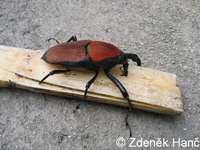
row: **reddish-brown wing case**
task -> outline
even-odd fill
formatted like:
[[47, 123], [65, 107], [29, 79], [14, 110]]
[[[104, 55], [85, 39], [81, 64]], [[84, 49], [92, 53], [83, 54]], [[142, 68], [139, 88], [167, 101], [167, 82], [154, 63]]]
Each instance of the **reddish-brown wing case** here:
[[117, 47], [111, 44], [104, 42], [96, 41], [94, 41], [88, 45], [88, 53], [90, 57], [93, 62], [98, 62], [102, 61], [106, 59], [109, 59], [113, 57], [117, 57], [120, 56], [120, 52], [121, 52]]
[[60, 63], [73, 62], [80, 62], [88, 59], [86, 55], [85, 48], [88, 43], [92, 41], [89, 40], [81, 40], [83, 41], [70, 42], [62, 43], [50, 48], [43, 56], [42, 59], [44, 59], [46, 62], [56, 64]]

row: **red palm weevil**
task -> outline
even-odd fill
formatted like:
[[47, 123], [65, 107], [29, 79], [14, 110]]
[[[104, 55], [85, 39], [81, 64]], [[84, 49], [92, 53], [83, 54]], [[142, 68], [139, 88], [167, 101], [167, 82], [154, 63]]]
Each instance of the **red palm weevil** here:
[[122, 84], [113, 76], [109, 72], [112, 68], [119, 64], [124, 65], [120, 69], [122, 72], [122, 76], [128, 76], [128, 59], [130, 59], [135, 62], [136, 62], [138, 66], [141, 66], [141, 62], [139, 57], [135, 54], [125, 53], [123, 52], [115, 46], [109, 43], [98, 41], [87, 40], [83, 40], [77, 41], [76, 36], [72, 36], [66, 43], [59, 43], [55, 38], [51, 38], [46, 41], [54, 40], [58, 43], [56, 46], [52, 47], [45, 52], [41, 59], [48, 63], [53, 64], [59, 65], [63, 66], [67, 68], [66, 70], [53, 70], [42, 79], [39, 83], [40, 84], [47, 78], [52, 75], [57, 74], [64, 73], [68, 72], [72, 70], [81, 71], [91, 71], [95, 72], [94, 77], [86, 84], [84, 96], [83, 100], [76, 106], [75, 112], [86, 98], [87, 92], [92, 83], [93, 83], [98, 75], [99, 69], [102, 68], [107, 77], [116, 85], [128, 103], [128, 110], [125, 119], [126, 124], [130, 131], [130, 136], [132, 135], [131, 130], [127, 120], [129, 112], [133, 110], [131, 102], [128, 93]]

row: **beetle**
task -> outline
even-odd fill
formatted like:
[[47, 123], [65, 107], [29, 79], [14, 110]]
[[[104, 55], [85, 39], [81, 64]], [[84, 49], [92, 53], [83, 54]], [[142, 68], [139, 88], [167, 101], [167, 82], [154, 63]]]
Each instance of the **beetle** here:
[[59, 65], [63, 66], [67, 68], [66, 70], [53, 70], [42, 79], [39, 83], [40, 84], [46, 79], [50, 76], [56, 74], [64, 73], [68, 72], [72, 70], [85, 72], [86, 71], [91, 71], [96, 72], [92, 79], [88, 81], [86, 85], [83, 99], [76, 107], [75, 112], [86, 98], [87, 92], [93, 82], [94, 82], [98, 75], [100, 67], [104, 70], [105, 75], [117, 86], [121, 93], [123, 97], [127, 100], [128, 104], [128, 110], [125, 119], [126, 125], [130, 131], [130, 137], [132, 133], [129, 125], [127, 120], [129, 112], [133, 110], [131, 102], [127, 91], [121, 83], [112, 75], [109, 72], [112, 68], [119, 64], [124, 65], [120, 69], [122, 72], [121, 76], [128, 76], [128, 59], [130, 59], [134, 62], [136, 62], [138, 66], [141, 66], [141, 61], [139, 57], [135, 54], [127, 53], [122, 52], [121, 50], [112, 44], [100, 41], [84, 40], [77, 41], [77, 36], [73, 36], [65, 43], [59, 43], [55, 38], [51, 38], [46, 41], [55, 40], [58, 44], [53, 47], [49, 48], [44, 54], [41, 59], [48, 63], [53, 64]]

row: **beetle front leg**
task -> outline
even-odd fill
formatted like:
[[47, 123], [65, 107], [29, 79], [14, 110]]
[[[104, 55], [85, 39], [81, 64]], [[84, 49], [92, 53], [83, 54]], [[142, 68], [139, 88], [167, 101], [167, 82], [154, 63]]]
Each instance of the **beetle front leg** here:
[[[121, 72], [122, 72], [121, 76], [128, 76], [128, 65], [130, 64], [126, 63], [124, 64], [122, 64], [124, 65], [120, 67]], [[122, 69], [123, 67], [123, 71]]]
[[140, 66], [141, 66], [141, 61], [139, 57], [135, 54], [126, 53], [126, 55], [128, 59], [132, 59], [132, 61], [137, 62], [137, 65]]
[[68, 69], [66, 70], [54, 70], [52, 71], [43, 78], [39, 83], [40, 84], [46, 79], [50, 76], [55, 75], [53, 74], [58, 74], [65, 73], [70, 71], [72, 71]]
[[77, 41], [77, 37], [75, 35], [71, 37], [67, 42], [76, 41]]
[[74, 113], [79, 109], [80, 105], [84, 102], [86, 98], [87, 92], [93, 82], [94, 82], [98, 75], [98, 71], [97, 69], [95, 76], [86, 84], [86, 88], [84, 94], [84, 98], [83, 99], [76, 107], [73, 111]]
[[104, 71], [106, 75], [119, 89], [123, 96], [128, 102], [128, 106], [129, 108], [125, 117], [126, 126], [129, 128], [130, 134], [129, 136], [131, 137], [132, 136], [132, 132], [130, 127], [128, 121], [127, 121], [129, 113], [132, 112], [133, 108], [131, 103], [131, 99], [130, 101], [128, 93], [124, 87], [119, 81], [120, 80], [118, 80], [107, 71], [105, 69]]

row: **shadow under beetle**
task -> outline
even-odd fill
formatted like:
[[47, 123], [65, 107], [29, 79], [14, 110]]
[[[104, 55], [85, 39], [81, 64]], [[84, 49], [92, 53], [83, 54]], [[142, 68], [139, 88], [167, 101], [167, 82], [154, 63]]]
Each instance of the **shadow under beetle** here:
[[76, 106], [75, 112], [86, 98], [87, 92], [92, 83], [94, 82], [98, 75], [99, 69], [102, 68], [107, 77], [116, 85], [128, 103], [128, 110], [125, 119], [126, 125], [130, 131], [130, 137], [132, 134], [131, 129], [127, 121], [128, 115], [133, 109], [129, 96], [126, 90], [122, 84], [113, 76], [109, 72], [112, 68], [119, 64], [124, 65], [120, 69], [122, 72], [122, 76], [128, 76], [128, 59], [132, 59], [132, 61], [136, 62], [138, 66], [141, 66], [141, 62], [139, 57], [136, 54], [124, 53], [114, 45], [104, 42], [99, 41], [83, 40], [77, 41], [77, 36], [73, 36], [65, 43], [59, 43], [55, 38], [51, 38], [46, 41], [54, 40], [58, 43], [56, 46], [52, 47], [45, 52], [41, 59], [48, 63], [53, 64], [64, 66], [68, 69], [64, 70], [53, 70], [42, 79], [39, 83], [40, 84], [47, 78], [52, 75], [56, 74], [65, 73], [73, 70], [85, 72], [86, 71], [94, 71], [95, 73], [94, 77], [86, 84], [84, 96], [83, 100]]

